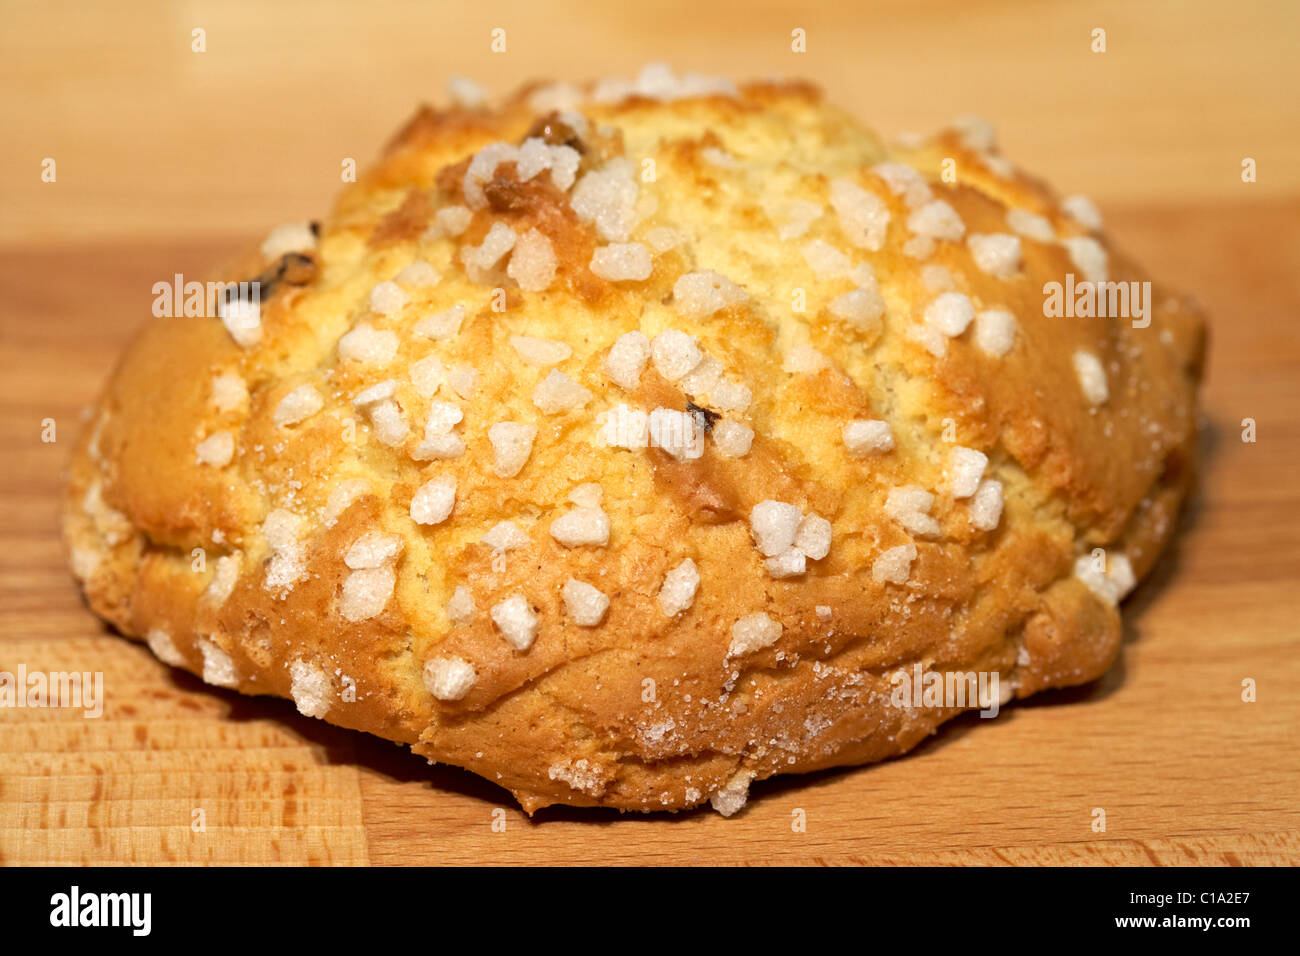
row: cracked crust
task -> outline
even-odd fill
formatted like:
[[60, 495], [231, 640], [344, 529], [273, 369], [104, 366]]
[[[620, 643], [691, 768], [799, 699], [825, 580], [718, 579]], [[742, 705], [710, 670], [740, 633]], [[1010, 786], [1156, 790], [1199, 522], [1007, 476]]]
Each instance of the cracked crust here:
[[[163, 660], [244, 692], [292, 697], [303, 712], [407, 744], [427, 758], [465, 767], [511, 790], [528, 812], [555, 803], [673, 811], [709, 800], [733, 813], [751, 779], [878, 760], [907, 751], [961, 707], [898, 708], [889, 700], [898, 671], [996, 671], [1017, 696], [1093, 680], [1111, 664], [1120, 642], [1119, 595], [1075, 567], [1096, 548], [1145, 576], [1170, 533], [1191, 478], [1204, 323], [1193, 304], [1155, 285], [1150, 327], [1135, 329], [1127, 318], [1044, 318], [1044, 284], [1079, 270], [1064, 239], [1098, 237], [1110, 280], [1146, 280], [1134, 264], [1070, 215], [1047, 187], [1011, 168], [970, 125], [893, 149], [803, 84], [752, 86], [673, 99], [639, 95], [580, 104], [581, 119], [543, 106], [555, 90], [532, 86], [490, 109], [421, 110], [319, 227], [319, 240], [291, 263], [254, 253], [220, 278], [279, 277], [263, 298], [259, 341], [241, 347], [217, 317], [152, 320], [124, 355], [74, 456], [64, 520], [73, 567], [93, 608], [128, 636], [147, 640]], [[513, 161], [492, 169], [464, 232], [433, 226], [437, 211], [463, 204], [471, 156], [492, 142], [520, 143], [531, 134], [578, 155], [577, 180], [626, 157], [637, 193], [626, 238], [656, 244], [648, 279], [609, 281], [588, 267], [606, 237], [548, 171], [523, 181]], [[971, 234], [1007, 234], [1011, 208], [1045, 217], [1052, 235], [1020, 239], [1019, 265], [1007, 279], [983, 271], [962, 238], [919, 241], [908, 224], [924, 197], [892, 189], [879, 164], [907, 163]], [[714, 384], [693, 394], [650, 362], [628, 388], [609, 380], [605, 356], [622, 333], [687, 332], [752, 401]], [[769, 499], [830, 520], [830, 551], [793, 577], [772, 577], [756, 547], [750, 512]], [[700, 457], [605, 444], [598, 415], [615, 407], [680, 410], [709, 408]], [[503, 259], [482, 269], [460, 258], [498, 223], [547, 237], [556, 269], [547, 289], [522, 289]], [[921, 317], [945, 287], [983, 310], [1014, 313], [1015, 343], [999, 357], [978, 346], [973, 327], [939, 340]], [[977, 527], [971, 497], [957, 497], [949, 456], [956, 445], [986, 454], [985, 482], [1001, 482], [1003, 509], [990, 530]], [[549, 532], [587, 484], [599, 485], [609, 543], [565, 546]], [[855, 182], [889, 212], [879, 249], [830, 208], [835, 180]], [[706, 317], [688, 317], [679, 277], [703, 268], [725, 275], [748, 295]], [[415, 460], [433, 400], [462, 408], [460, 457]], [[502, 420], [537, 426], [531, 453], [516, 476], [499, 477], [489, 428]], [[455, 508], [444, 522], [419, 525], [410, 516], [416, 489], [439, 475], [456, 478]], [[541, 622], [526, 651], [509, 644], [489, 608], [520, 593]], [[361, 324], [395, 335], [396, 354], [378, 364], [339, 357], [340, 337]], [[434, 285], [402, 284], [407, 301], [389, 315], [372, 308], [371, 288], [421, 260], [441, 276]], [[553, 366], [591, 393], [580, 407], [546, 413], [531, 398]], [[842, 427], [856, 418], [888, 421], [894, 448], [860, 457], [847, 454]], [[701, 579], [691, 607], [668, 616], [659, 601], [666, 575], [689, 557]], [[597, 626], [578, 626], [563, 594], [570, 577], [595, 586], [610, 602]], [[395, 536], [400, 551], [366, 573], [345, 560], [357, 540], [373, 530]], [[888, 505], [890, 491], [914, 484], [933, 493], [931, 533]], [[782, 627], [774, 643], [733, 654], [733, 625], [760, 611]], [[393, 407], [410, 434], [395, 439], [357, 393], [391, 379]], [[473, 667], [472, 685], [433, 696], [425, 664], [457, 659]], [[849, 322], [830, 305], [856, 286], [878, 291], [884, 315]], [[562, 341], [572, 351], [552, 366], [523, 362], [512, 335]], [[804, 246], [821, 239], [875, 275], [811, 268]], [[411, 364], [432, 354], [459, 377], [430, 396], [414, 385]], [[1099, 358], [1109, 394], [1092, 404], [1072, 362], [1080, 350]], [[321, 406], [288, 426], [274, 419], [286, 394], [309, 384]], [[457, 304], [466, 308], [458, 333], [438, 340], [416, 334], [418, 323]], [[716, 431], [723, 418], [754, 430], [748, 453], [726, 457]], [[872, 574], [882, 552], [913, 545], [901, 584]], [[524, 546], [496, 552], [481, 537], [507, 519], [526, 535]], [[794, 199], [820, 209], [802, 234], [781, 238]], [[232, 435], [231, 460], [195, 451], [214, 432]], [[458, 587], [473, 595], [472, 614], [452, 600]]]

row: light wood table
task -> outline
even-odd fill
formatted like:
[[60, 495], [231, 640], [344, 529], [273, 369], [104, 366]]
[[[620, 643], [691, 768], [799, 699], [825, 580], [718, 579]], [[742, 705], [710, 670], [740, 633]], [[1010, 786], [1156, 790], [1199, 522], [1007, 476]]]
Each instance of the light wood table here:
[[[612, 5], [584, 19], [573, 3], [546, 5], [558, 22], [541, 23], [534, 5], [484, 3], [439, 23], [422, 5], [370, 4], [372, 21], [325, 0], [310, 5], [137, 3], [134, 15], [73, 20], [65, 4], [6, 4], [0, 18], [6, 140], [0, 172], [0, 669], [102, 671], [108, 699], [99, 720], [68, 710], [0, 709], [0, 863], [63, 863], [1269, 863], [1300, 863], [1300, 240], [1300, 153], [1293, 66], [1294, 8], [1263, 4], [1253, 17], [1215, 13], [1215, 4], [1006, 4], [966, 13], [967, 3], [833, 5], [791, 18], [762, 3], [732, 26], [706, 5]], [[150, 304], [152, 282], [176, 272], [197, 274], [279, 220], [307, 215], [327, 201], [340, 154], [365, 158], [418, 96], [435, 93], [446, 70], [487, 73], [487, 55], [464, 52], [499, 17], [519, 53], [490, 78], [495, 88], [544, 68], [559, 43], [568, 76], [628, 69], [657, 54], [698, 69], [712, 50], [721, 72], [811, 72], [886, 129], [922, 128], [979, 103], [1006, 128], [1013, 159], [1100, 198], [1111, 233], [1158, 275], [1195, 292], [1213, 316], [1201, 487], [1168, 558], [1125, 606], [1127, 633], [1121, 661], [1098, 683], [1009, 707], [996, 721], [960, 718], [907, 757], [880, 766], [756, 784], [750, 808], [730, 821], [708, 812], [648, 817], [553, 808], [528, 821], [502, 790], [456, 769], [433, 767], [391, 744], [298, 716], [291, 703], [215, 691], [102, 628], [80, 602], [56, 537], [57, 488], [79, 417]], [[1075, 47], [1093, 20], [1110, 27], [1112, 75]], [[801, 18], [815, 43], [803, 69], [784, 51]], [[190, 21], [210, 24], [208, 60], [188, 59]], [[62, 156], [58, 185], [29, 182], [48, 153]], [[1260, 183], [1239, 183], [1243, 155], [1260, 157]], [[1245, 417], [1258, 421], [1258, 442], [1239, 440]], [[1257, 681], [1258, 701], [1241, 701], [1242, 679]], [[44, 418], [57, 421], [58, 441], [40, 441]], [[1093, 808], [1106, 809], [1106, 833], [1091, 830]], [[793, 810], [806, 811], [808, 832], [791, 832]], [[506, 808], [506, 831], [492, 830], [494, 808]], [[206, 832], [191, 830], [194, 810], [204, 810]]]

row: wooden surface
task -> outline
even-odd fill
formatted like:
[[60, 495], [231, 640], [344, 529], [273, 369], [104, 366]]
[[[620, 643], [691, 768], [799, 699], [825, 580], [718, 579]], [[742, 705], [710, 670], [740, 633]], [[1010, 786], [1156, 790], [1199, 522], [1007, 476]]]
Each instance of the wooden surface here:
[[[828, 5], [791, 17], [762, 2], [735, 25], [705, 4], [614, 5], [581, 17], [572, 2], [544, 5], [482, 3], [440, 19], [430, 5], [370, 4], [365, 24], [338, 1], [307, 4], [137, 4], [75, 20], [63, 2], [0, 7], [0, 117], [7, 129], [0, 170], [0, 671], [102, 671], [107, 704], [98, 720], [67, 709], [0, 709], [0, 861], [7, 863], [859, 863], [1300, 863], [1300, 324], [1300, 136], [1293, 57], [1296, 6], [1185, 4], [936, 4]], [[473, 73], [499, 90], [519, 76], [548, 73], [557, 47], [568, 75], [632, 70], [647, 58], [741, 74], [807, 72], [888, 131], [925, 127], [973, 107], [999, 121], [1010, 155], [1065, 187], [1093, 191], [1115, 237], [1159, 275], [1195, 292], [1213, 316], [1202, 487], [1165, 562], [1126, 605], [1123, 658], [1100, 682], [1007, 708], [994, 722], [962, 717], [906, 758], [874, 767], [759, 783], [749, 809], [729, 821], [707, 811], [667, 818], [550, 808], [529, 822], [503, 791], [462, 771], [433, 767], [391, 744], [298, 716], [292, 705], [211, 689], [102, 628], [81, 604], [56, 537], [57, 488], [79, 416], [150, 304], [152, 283], [177, 271], [194, 276], [279, 220], [307, 216], [330, 197], [339, 156], [365, 158], [417, 98], [437, 94], [446, 71]], [[510, 29], [512, 52], [498, 64], [470, 47], [497, 20]], [[187, 52], [191, 21], [225, 38], [200, 61]], [[1110, 26], [1110, 61], [1077, 50], [1094, 24]], [[805, 20], [811, 52], [791, 65], [787, 36]], [[1241, 184], [1237, 170], [1242, 155], [1260, 158], [1260, 183]], [[39, 183], [39, 157], [60, 155], [58, 184]], [[1258, 421], [1257, 443], [1239, 440], [1244, 417]], [[57, 442], [40, 441], [44, 418], [57, 421]], [[1241, 701], [1244, 678], [1257, 681], [1258, 701]], [[1094, 808], [1106, 810], [1106, 833], [1092, 830]], [[806, 833], [791, 830], [794, 810], [806, 813]]]
[[[1236, 201], [1242, 157], [1258, 160], [1256, 192], [1272, 198], [1300, 194], [1300, 63], [1295, 52], [1300, 6], [1295, 0], [984, 0], [827, 0], [795, 4], [785, 0], [544, 0], [275, 0], [115, 0], [5, 0], [0, 5], [0, 130], [0, 239], [28, 243], [100, 237], [264, 233], [270, 224], [305, 219], [335, 195], [343, 158], [365, 162], [421, 101], [445, 101], [446, 77], [459, 72], [500, 93], [527, 79], [630, 76], [649, 60], [734, 77], [807, 76], [884, 132], [927, 131], [972, 110], [994, 121], [1009, 155], [1063, 189], [1126, 202], [1179, 201], [1188, 196]], [[57, 161], [58, 187], [40, 182], [40, 163], [47, 156]], [[490, 53], [490, 30], [506, 30], [506, 53]], [[1106, 29], [1107, 52], [1090, 52], [1092, 30]], [[207, 53], [191, 53], [192, 30], [205, 29]], [[806, 31], [807, 53], [790, 52], [794, 29]]]

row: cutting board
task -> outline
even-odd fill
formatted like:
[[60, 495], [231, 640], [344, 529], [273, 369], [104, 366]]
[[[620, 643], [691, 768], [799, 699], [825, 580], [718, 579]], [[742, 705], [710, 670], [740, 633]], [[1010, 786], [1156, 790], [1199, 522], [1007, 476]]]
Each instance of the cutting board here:
[[[1279, 864], [1300, 862], [1300, 373], [1300, 203], [1108, 208], [1112, 233], [1155, 271], [1197, 293], [1213, 318], [1199, 491], [1183, 516], [1181, 533], [1155, 572], [1124, 605], [1125, 637], [1120, 659], [1102, 680], [1007, 707], [997, 719], [957, 718], [907, 756], [880, 765], [758, 783], [746, 811], [728, 820], [706, 810], [671, 816], [550, 808], [528, 819], [499, 788], [459, 769], [433, 766], [390, 743], [300, 716], [289, 701], [245, 697], [207, 686], [101, 626], [82, 604], [58, 544], [56, 515], [61, 474], [81, 417], [123, 344], [148, 313], [152, 282], [175, 271], [195, 275], [240, 247], [234, 238], [208, 237], [167, 244], [135, 240], [0, 250], [0, 288], [4, 288], [0, 442], [0, 670], [102, 672], [103, 715], [68, 709], [0, 709], [0, 861], [11, 864], [158, 863], [465, 864], [476, 863], [772, 864], [807, 863]], [[1244, 418], [1256, 420], [1257, 441], [1242, 442]], [[1243, 700], [1243, 681], [1254, 682], [1254, 701]]]
[[[129, 4], [7, 0], [0, 8], [0, 488], [0, 670], [102, 672], [105, 700], [99, 718], [64, 709], [0, 709], [0, 863], [961, 863], [1300, 863], [1300, 106], [1294, 45], [1300, 9], [1292, 0], [1260, 0], [1245, 11], [1208, 0], [970, 3], [965, 0], [837, 0], [808, 4], [687, 1], [487, 0], [455, 5], [385, 0], [269, 4], [261, 0], [136, 0]], [[821, 82], [833, 99], [885, 131], [928, 130], [969, 109], [993, 119], [1008, 156], [1063, 188], [1098, 198], [1113, 236], [1157, 275], [1197, 294], [1213, 317], [1200, 487], [1166, 560], [1126, 603], [1122, 656], [1102, 680], [1007, 707], [997, 719], [958, 718], [906, 757], [872, 767], [757, 783], [745, 812], [727, 821], [709, 811], [651, 817], [553, 807], [528, 820], [496, 786], [455, 768], [432, 767], [394, 745], [299, 716], [292, 704], [212, 689], [105, 629], [83, 607], [56, 539], [58, 486], [82, 413], [151, 303], [151, 285], [178, 272], [196, 277], [276, 224], [320, 212], [338, 188], [341, 160], [365, 161], [421, 99], [440, 97], [448, 73], [467, 73], [498, 93], [529, 77], [624, 75], [651, 61], [739, 77], [798, 74]], [[1258, 160], [1258, 183], [1240, 181], [1242, 157]], [[1242, 419], [1256, 420], [1257, 442], [1241, 442]], [[507, 31], [508, 53], [489, 48], [495, 29]], [[41, 178], [44, 159], [57, 159], [57, 184]]]

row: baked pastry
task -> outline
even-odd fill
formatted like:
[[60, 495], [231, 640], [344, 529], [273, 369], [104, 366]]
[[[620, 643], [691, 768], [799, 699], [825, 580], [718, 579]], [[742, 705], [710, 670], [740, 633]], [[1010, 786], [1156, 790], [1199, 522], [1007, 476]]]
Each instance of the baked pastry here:
[[1095, 208], [1082, 197], [1064, 200], [1011, 166], [978, 119], [891, 147], [803, 83], [732, 84], [650, 68], [633, 81], [529, 86], [490, 107], [467, 85], [454, 107], [420, 110], [321, 223], [284, 226], [218, 279], [260, 285], [220, 289], [209, 315], [149, 321], [114, 373], [73, 460], [64, 523], [73, 568], [94, 610], [166, 661], [221, 687], [293, 698], [300, 712], [407, 744], [426, 758], [467, 768], [509, 789], [528, 812], [553, 803], [674, 811], [706, 802], [735, 813], [752, 780], [900, 755], [974, 701], [898, 698], [900, 675], [997, 674], [999, 701], [1097, 678], [1120, 646], [1119, 599], [1149, 570], [1172, 531], [1192, 474], [1204, 324], [1194, 304], [1157, 286], [1103, 237]]

